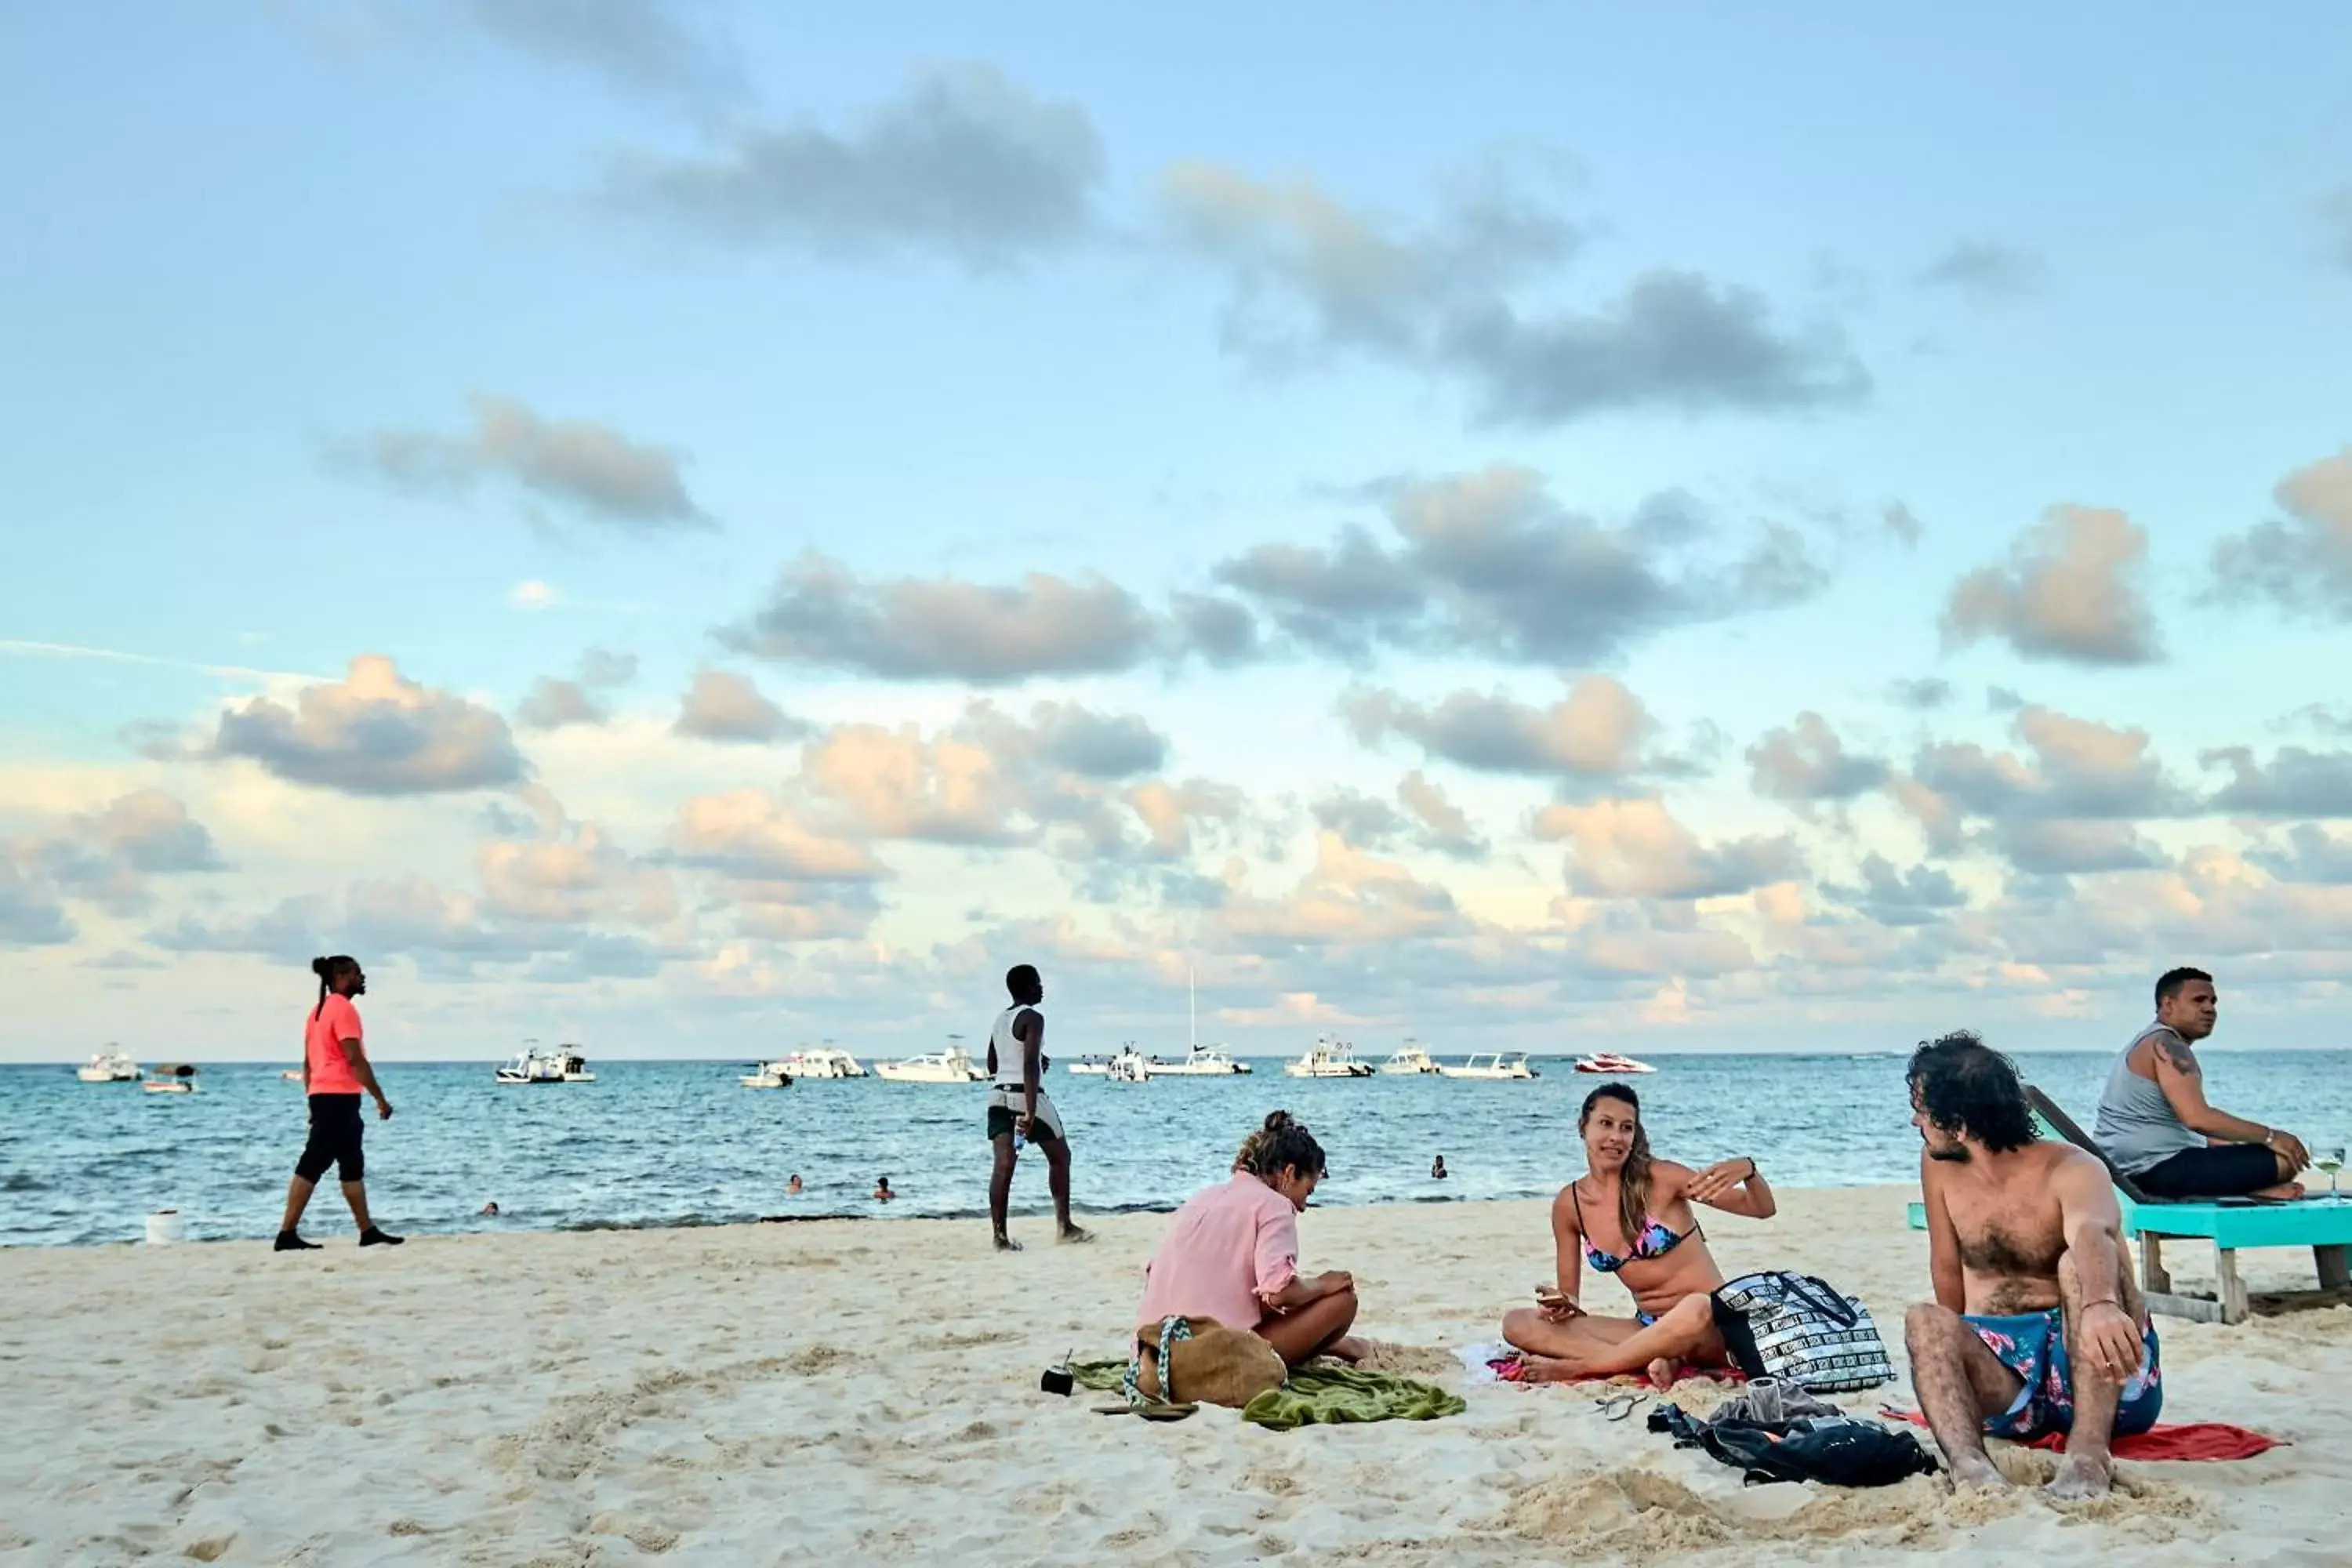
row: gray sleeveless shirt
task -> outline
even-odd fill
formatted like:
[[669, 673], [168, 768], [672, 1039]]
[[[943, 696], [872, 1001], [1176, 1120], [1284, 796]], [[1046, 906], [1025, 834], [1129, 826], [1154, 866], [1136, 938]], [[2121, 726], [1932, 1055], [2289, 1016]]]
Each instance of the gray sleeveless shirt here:
[[2183, 1151], [2204, 1147], [2204, 1139], [2183, 1125], [2157, 1082], [2134, 1072], [2128, 1063], [2133, 1050], [2144, 1040], [2158, 1033], [2179, 1037], [2165, 1026], [2155, 1024], [2142, 1029], [2115, 1059], [2100, 1100], [2094, 1136], [2110, 1161], [2126, 1173], [2135, 1175]]

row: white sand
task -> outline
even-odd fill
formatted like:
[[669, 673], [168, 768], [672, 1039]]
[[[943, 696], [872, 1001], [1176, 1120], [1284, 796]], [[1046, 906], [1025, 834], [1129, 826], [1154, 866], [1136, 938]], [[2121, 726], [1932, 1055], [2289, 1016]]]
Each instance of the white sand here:
[[[2310, 1312], [2231, 1328], [2164, 1321], [2168, 1419], [2235, 1418], [2294, 1445], [2248, 1463], [2121, 1466], [2118, 1496], [2064, 1511], [2032, 1493], [1957, 1502], [1927, 1479], [1877, 1492], [1740, 1486], [1736, 1474], [1629, 1422], [1606, 1424], [1580, 1390], [1468, 1387], [1469, 1414], [1449, 1421], [1265, 1433], [1215, 1409], [1172, 1426], [1092, 1414], [1101, 1396], [1041, 1394], [1038, 1372], [1064, 1352], [1114, 1353], [1136, 1303], [1136, 1275], [1165, 1218], [1113, 1219], [1095, 1247], [1054, 1248], [1033, 1220], [1027, 1253], [994, 1257], [982, 1224], [892, 1221], [415, 1241], [394, 1253], [358, 1253], [346, 1232], [325, 1253], [278, 1258], [258, 1244], [0, 1252], [0, 1562], [53, 1565], [160, 1556], [245, 1563], [981, 1563], [1646, 1562], [2084, 1561], [2104, 1551], [2161, 1563], [2351, 1563], [2352, 1310]], [[1426, 1348], [1483, 1341], [1549, 1267], [1541, 1204], [1316, 1210], [1303, 1221], [1309, 1265], [1354, 1270], [1374, 1335]], [[1725, 1268], [1796, 1263], [1864, 1295], [1894, 1343], [1905, 1302], [1925, 1293], [1925, 1239], [1904, 1226], [1904, 1189], [1789, 1193], [1770, 1225], [1709, 1218]], [[2308, 1281], [2308, 1254], [2251, 1254], [2255, 1287]], [[2048, 1473], [2046, 1458], [2019, 1454], [2017, 1473]]]

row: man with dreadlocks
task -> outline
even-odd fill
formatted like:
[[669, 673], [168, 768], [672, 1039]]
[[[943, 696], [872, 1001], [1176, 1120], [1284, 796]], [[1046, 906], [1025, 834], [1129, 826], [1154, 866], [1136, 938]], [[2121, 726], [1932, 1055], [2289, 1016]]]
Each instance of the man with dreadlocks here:
[[281, 1226], [273, 1247], [276, 1251], [317, 1249], [318, 1245], [303, 1239], [297, 1229], [318, 1181], [331, 1163], [337, 1165], [344, 1196], [358, 1225], [362, 1247], [398, 1245], [405, 1238], [383, 1232], [371, 1219], [364, 1184], [362, 1091], [373, 1098], [380, 1119], [390, 1119], [394, 1110], [378, 1082], [363, 1047], [362, 1024], [352, 999], [365, 992], [365, 974], [357, 961], [346, 955], [314, 958], [311, 967], [320, 983], [319, 997], [305, 1027], [304, 1083], [309, 1110], [309, 1136], [289, 1184]]
[[1307, 1277], [1297, 1271], [1297, 1217], [1327, 1171], [1326, 1155], [1310, 1131], [1286, 1111], [1276, 1110], [1242, 1143], [1228, 1181], [1199, 1192], [1181, 1207], [1147, 1268], [1147, 1283], [1138, 1317], [1139, 1337], [1150, 1342], [1169, 1316], [1212, 1319], [1228, 1328], [1255, 1331], [1293, 1367], [1318, 1354], [1360, 1361], [1370, 1347], [1348, 1334], [1359, 1309], [1352, 1276], [1337, 1270]]
[[2064, 1142], [2040, 1141], [2015, 1066], [1972, 1034], [1958, 1031], [1919, 1047], [1907, 1070], [1915, 1123], [1924, 1142], [1921, 1167], [1935, 1301], [1910, 1307], [1905, 1332], [1915, 1391], [1957, 1485], [1995, 1488], [2007, 1483], [1986, 1452], [1986, 1434], [2022, 1440], [2066, 1432], [2065, 1457], [2048, 1489], [2062, 1500], [2099, 1496], [2111, 1487], [2110, 1436], [2146, 1431], [2163, 1404], [2157, 1335], [2131, 1279], [2119, 1234], [2122, 1216], [2102, 1163]]

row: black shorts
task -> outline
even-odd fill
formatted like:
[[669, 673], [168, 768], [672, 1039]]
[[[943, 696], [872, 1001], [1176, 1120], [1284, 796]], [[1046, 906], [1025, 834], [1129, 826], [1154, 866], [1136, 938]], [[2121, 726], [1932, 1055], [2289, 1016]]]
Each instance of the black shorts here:
[[310, 1121], [309, 1138], [294, 1170], [300, 1178], [316, 1183], [331, 1164], [338, 1165], [340, 1181], [349, 1183], [362, 1180], [364, 1166], [362, 1144], [364, 1125], [361, 1110], [362, 1095], [355, 1094], [314, 1094], [308, 1097]]
[[2266, 1145], [2234, 1143], [2184, 1150], [2134, 1175], [2134, 1182], [2152, 1196], [2179, 1199], [2210, 1198], [2242, 1195], [2281, 1183], [2277, 1161]]

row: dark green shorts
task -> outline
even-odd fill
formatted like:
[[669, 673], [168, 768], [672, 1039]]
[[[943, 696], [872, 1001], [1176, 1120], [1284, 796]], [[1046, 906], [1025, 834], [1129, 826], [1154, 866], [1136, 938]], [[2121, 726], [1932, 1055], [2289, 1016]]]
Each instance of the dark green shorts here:
[[[1030, 1142], [1041, 1143], [1060, 1142], [1063, 1137], [1058, 1117], [1048, 1100], [1041, 1094], [1030, 1135]], [[989, 1140], [1013, 1136], [1020, 1111], [1013, 1107], [1000, 1103], [991, 1103], [986, 1111], [986, 1130]]]

